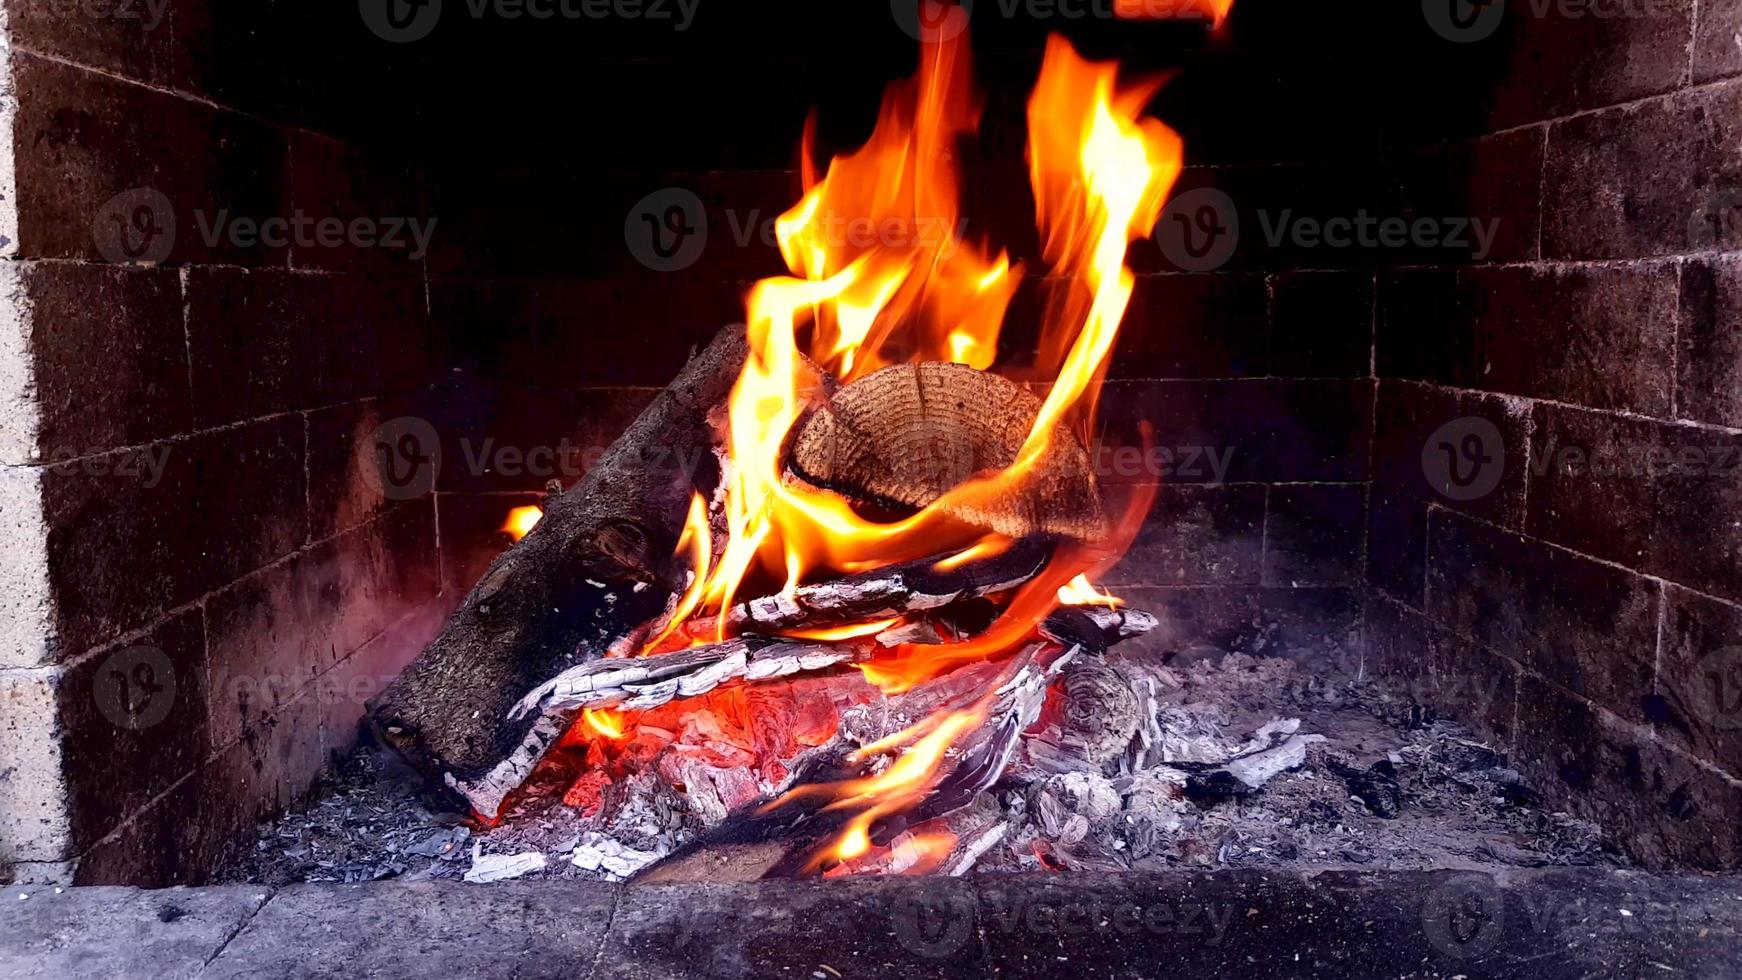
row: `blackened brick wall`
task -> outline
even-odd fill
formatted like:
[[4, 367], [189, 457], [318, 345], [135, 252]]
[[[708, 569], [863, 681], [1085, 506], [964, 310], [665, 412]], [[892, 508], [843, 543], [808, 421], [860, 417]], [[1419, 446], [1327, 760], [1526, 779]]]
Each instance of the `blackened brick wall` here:
[[1742, 724], [1742, 377], [1738, 377], [1738, 269], [1742, 267], [1742, 65], [1736, 54], [1742, 7], [1708, 1], [1638, 7], [1631, 16], [1571, 18], [1513, 3], [1492, 36], [1460, 48], [1479, 86], [1477, 125], [1420, 136], [1423, 149], [1397, 155], [1411, 199], [1503, 220], [1502, 246], [1484, 256], [1390, 261], [1377, 274], [1375, 458], [1368, 535], [1367, 666], [1404, 684], [1413, 695], [1485, 727], [1555, 803], [1601, 824], [1645, 864], [1733, 868], [1742, 862], [1742, 753], [1733, 734]]

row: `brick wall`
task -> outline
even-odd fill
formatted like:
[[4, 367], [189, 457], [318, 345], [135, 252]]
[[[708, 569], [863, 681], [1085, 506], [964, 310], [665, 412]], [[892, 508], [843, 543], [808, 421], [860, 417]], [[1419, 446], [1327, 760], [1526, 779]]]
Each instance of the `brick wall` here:
[[1458, 47], [1472, 76], [1492, 80], [1473, 94], [1481, 112], [1395, 164], [1412, 203], [1499, 218], [1513, 229], [1490, 254], [1452, 261], [1394, 260], [1377, 275], [1375, 463], [1369, 523], [1367, 662], [1423, 700], [1481, 724], [1555, 803], [1603, 825], [1643, 862], [1731, 869], [1742, 863], [1742, 750], [1737, 685], [1742, 682], [1742, 442], [1737, 346], [1742, 192], [1742, 6], [1706, 1], [1635, 6], [1630, 16], [1579, 16], [1512, 3], [1488, 37]]
[[266, 817], [303, 792], [327, 757], [352, 745], [363, 699], [393, 675], [431, 629], [440, 604], [435, 506], [431, 494], [385, 493], [361, 446], [385, 419], [423, 413], [434, 377], [423, 261], [350, 234], [261, 243], [245, 221], [424, 218], [420, 174], [410, 163], [339, 136], [344, 107], [322, 101], [308, 64], [293, 66], [272, 49], [301, 35], [300, 14], [253, 3], [144, 5], [87, 5], [9, 0], [7, 12], [3, 253], [4, 339], [0, 341], [0, 537], [4, 537], [5, 619], [0, 647], [0, 865], [19, 878], [157, 884], [203, 880]]

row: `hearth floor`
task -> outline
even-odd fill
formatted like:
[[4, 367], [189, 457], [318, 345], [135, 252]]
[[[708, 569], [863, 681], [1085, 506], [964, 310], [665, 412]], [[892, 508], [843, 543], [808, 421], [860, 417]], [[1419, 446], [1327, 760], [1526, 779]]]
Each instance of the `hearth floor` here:
[[165, 889], [7, 887], [0, 890], [0, 978], [95, 977], [223, 978], [428, 977], [605, 978], [740, 977], [818, 980], [949, 977], [1523, 977], [1734, 977], [1742, 974], [1742, 880], [1581, 868], [1502, 872], [1301, 872], [1241, 870], [1098, 876], [1044, 874], [760, 882], [734, 886], [642, 886], [589, 882], [510, 882], [478, 886], [439, 882]]
[[[1167, 666], [1172, 701], [1199, 716], [1220, 718], [1229, 733], [1250, 733], [1272, 718], [1300, 718], [1300, 732], [1325, 736], [1309, 748], [1304, 766], [1277, 776], [1252, 795], [1173, 804], [1166, 830], [1127, 835], [1125, 814], [1096, 823], [1085, 840], [1010, 840], [986, 853], [974, 871], [1070, 870], [1107, 872], [1245, 868], [1310, 871], [1339, 869], [1478, 870], [1554, 866], [1624, 867], [1626, 861], [1604, 845], [1594, 827], [1544, 806], [1504, 757], [1449, 720], [1424, 719], [1409, 705], [1366, 683], [1328, 683], [1286, 659], [1234, 655]], [[227, 879], [276, 886], [298, 883], [458, 879], [481, 857], [523, 855], [526, 878], [599, 879], [604, 872], [576, 866], [577, 849], [611, 827], [561, 803], [563, 782], [538, 790], [502, 826], [478, 832], [417, 788], [416, 780], [387, 753], [362, 749], [337, 767], [307, 805], [263, 830], [246, 862]], [[1034, 810], [1033, 786], [992, 791], [985, 806]], [[1054, 814], [1071, 815], [1068, 796]]]

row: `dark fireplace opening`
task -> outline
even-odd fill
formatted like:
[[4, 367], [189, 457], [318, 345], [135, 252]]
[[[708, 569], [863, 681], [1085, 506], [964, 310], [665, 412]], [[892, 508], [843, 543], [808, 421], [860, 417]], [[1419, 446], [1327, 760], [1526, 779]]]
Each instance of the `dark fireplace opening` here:
[[[18, 886], [625, 878], [651, 867], [687, 881], [907, 872], [1581, 868], [1714, 873], [1742, 864], [1742, 119], [1742, 7], [1735, 3], [1327, 5], [1265, 0], [1090, 4], [800, 5], [449, 3], [80, 5], [19, 0], [7, 5], [0, 411], [5, 648], [0, 650], [0, 875]], [[1183, 167], [1123, 255], [1132, 290], [1070, 468], [974, 579], [934, 561], [862, 587], [907, 603], [872, 633], [844, 635], [842, 619], [750, 620], [805, 649], [757, 644], [651, 678], [590, 675], [562, 719], [526, 757], [530, 718], [552, 724], [550, 689], [510, 726], [504, 710], [612, 641], [568, 620], [586, 589], [608, 590], [612, 614], [655, 622], [683, 592], [696, 537], [599, 518], [581, 556], [550, 522], [591, 473], [601, 499], [645, 495], [679, 472], [703, 509], [727, 481], [708, 442], [744, 357], [678, 386], [745, 319], [751, 287], [795, 270], [779, 223], [814, 176], [874, 138], [885, 86], [918, 73], [945, 42], [971, 54], [976, 123], [944, 156], [961, 177], [939, 264], [1004, 251], [1009, 298], [997, 344], [955, 359], [999, 373], [995, 425], [934, 370], [902, 383], [963, 398], [949, 432], [917, 448], [864, 435], [885, 413], [838, 364], [808, 477], [895, 515], [913, 513], [996, 458], [1008, 467], [1063, 374], [1033, 370], [1091, 265], [1065, 276], [1030, 179], [1039, 138], [1029, 102], [1055, 34], [1081, 57], [1166, 81], [1136, 109], [1179, 134]], [[769, 851], [792, 827], [749, 818], [845, 724], [893, 738], [869, 635], [894, 628], [976, 637], [1056, 564], [1057, 551], [1011, 573], [1047, 533], [1114, 526], [1130, 501], [1144, 501], [1096, 595], [1037, 614], [1024, 695], [974, 702], [997, 736], [943, 754], [989, 768], [947, 812], [931, 797], [869, 823], [878, 853]], [[529, 661], [435, 660], [429, 652], [524, 635]], [[742, 592], [841, 602], [838, 581], [778, 580]], [[530, 593], [509, 549], [565, 569]], [[641, 633], [618, 653], [710, 649], [667, 641]], [[903, 498], [937, 463], [952, 474], [925, 500]], [[857, 687], [813, 676], [830, 656]], [[734, 687], [757, 664], [780, 684]]]

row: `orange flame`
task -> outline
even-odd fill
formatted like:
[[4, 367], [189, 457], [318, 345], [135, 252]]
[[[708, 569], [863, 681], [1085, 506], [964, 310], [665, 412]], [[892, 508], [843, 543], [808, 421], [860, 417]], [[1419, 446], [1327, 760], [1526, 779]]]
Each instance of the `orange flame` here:
[[514, 507], [509, 513], [505, 522], [499, 530], [508, 534], [513, 541], [517, 542], [524, 538], [539, 522], [543, 515], [542, 508], [535, 506]]
[[1114, 0], [1112, 9], [1116, 18], [1130, 20], [1183, 20], [1209, 18], [1214, 26], [1219, 27], [1224, 23], [1233, 5], [1235, 0]]

